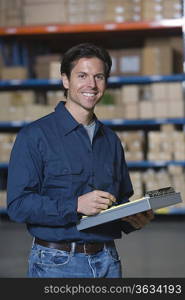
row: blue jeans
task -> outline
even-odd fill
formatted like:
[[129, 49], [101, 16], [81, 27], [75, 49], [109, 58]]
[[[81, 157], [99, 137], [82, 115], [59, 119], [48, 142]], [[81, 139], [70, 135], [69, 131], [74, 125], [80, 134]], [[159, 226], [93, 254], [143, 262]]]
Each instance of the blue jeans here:
[[121, 263], [115, 246], [104, 246], [103, 250], [97, 253], [92, 255], [88, 255], [84, 253], [76, 253], [73, 246], [70, 252], [68, 252], [46, 247], [33, 243], [29, 258], [29, 262], [28, 277], [37, 278], [47, 278], [45, 277], [54, 278], [122, 278], [121, 267]]

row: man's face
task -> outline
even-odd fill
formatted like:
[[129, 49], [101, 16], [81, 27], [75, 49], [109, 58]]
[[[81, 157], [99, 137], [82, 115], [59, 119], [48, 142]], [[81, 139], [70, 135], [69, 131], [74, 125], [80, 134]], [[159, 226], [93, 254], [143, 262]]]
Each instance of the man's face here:
[[76, 108], [80, 106], [82, 108], [89, 111], [92, 111], [97, 103], [99, 102], [104, 93], [106, 86], [106, 82], [105, 75], [104, 66], [103, 62], [99, 59], [95, 57], [91, 58], [82, 58], [75, 62], [75, 65], [71, 72], [69, 80], [66, 75], [63, 75], [63, 84], [66, 89], [68, 89], [68, 96], [67, 101]]

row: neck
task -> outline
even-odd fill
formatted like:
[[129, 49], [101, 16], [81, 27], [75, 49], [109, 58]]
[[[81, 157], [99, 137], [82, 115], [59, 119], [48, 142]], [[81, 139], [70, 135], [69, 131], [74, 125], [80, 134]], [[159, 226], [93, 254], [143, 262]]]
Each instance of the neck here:
[[92, 122], [93, 118], [93, 114], [94, 114], [93, 110], [89, 110], [91, 111], [86, 110], [82, 107], [75, 105], [74, 105], [69, 101], [67, 101], [65, 105], [66, 108], [77, 122], [84, 125], [88, 125]]

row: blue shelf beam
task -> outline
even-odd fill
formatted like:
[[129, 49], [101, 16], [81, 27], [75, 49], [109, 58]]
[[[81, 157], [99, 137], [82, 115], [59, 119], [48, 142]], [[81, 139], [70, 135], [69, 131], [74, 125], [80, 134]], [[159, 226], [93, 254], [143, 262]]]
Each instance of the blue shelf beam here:
[[[159, 168], [166, 167], [172, 165], [177, 166], [181, 166], [185, 167], [185, 161], [177, 161], [173, 160], [169, 161], [150, 161], [144, 160], [146, 161], [128, 161], [127, 164], [129, 168]], [[8, 168], [8, 163], [6, 162], [2, 162], [4, 163], [0, 163], [0, 168]]]
[[[142, 76], [113, 76], [108, 79], [108, 82], [109, 86], [120, 86], [126, 84], [145, 84], [159, 82], [180, 82], [185, 81], [185, 74], [176, 74], [172, 75], [168, 75], [160, 76], [162, 75]], [[29, 88], [34, 89], [39, 87], [40, 88], [52, 89], [55, 88], [59, 89], [62, 88], [62, 81], [59, 79], [36, 79], [18, 80], [14, 79], [16, 80], [2, 80], [0, 83], [0, 89], [8, 89], [15, 88], [20, 89]]]
[[152, 126], [165, 124], [169, 124], [184, 125], [185, 123], [185, 118], [163, 118], [161, 119], [146, 119], [130, 120], [120, 119], [106, 120], [102, 120], [102, 121], [105, 125], [112, 126]]
[[[102, 120], [102, 124], [103, 123], [108, 126], [115, 127], [119, 127], [126, 126], [124, 127], [141, 126], [153, 126], [165, 124], [184, 125], [185, 125], [185, 118], [175, 118], [167, 119], [169, 118], [165, 118], [161, 119], [153, 119], [133, 120], [116, 119], [110, 120]], [[0, 122], [0, 128], [1, 130], [6, 128], [13, 129], [19, 129], [26, 125], [30, 123], [29, 121], [3, 121], [5, 122]]]
[[167, 161], [149, 161], [145, 160], [147, 161], [128, 161], [127, 164], [129, 168], [159, 168], [163, 168], [167, 167], [171, 165], [177, 166], [181, 166], [185, 167], [185, 161], [173, 161], [175, 160]]
[[142, 76], [113, 76], [109, 78], [108, 83], [111, 85], [118, 85], [118, 86], [126, 84], [145, 84], [161, 82], [180, 82], [185, 81], [185, 75], [183, 72], [182, 74], [164, 75], [160, 75]]

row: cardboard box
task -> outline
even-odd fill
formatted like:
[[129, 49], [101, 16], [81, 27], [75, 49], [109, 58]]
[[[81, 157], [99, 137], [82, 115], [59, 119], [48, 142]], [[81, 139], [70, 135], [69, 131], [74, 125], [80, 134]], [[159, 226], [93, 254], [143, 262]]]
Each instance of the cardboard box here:
[[184, 101], [174, 101], [174, 99], [169, 99], [168, 104], [168, 117], [171, 118], [184, 118], [185, 116], [185, 108]]
[[143, 60], [142, 71], [143, 75], [163, 75], [172, 74], [177, 72], [178, 71], [174, 69], [174, 55], [181, 56], [181, 54], [171, 47], [170, 39], [166, 38], [167, 39], [161, 39], [163, 38], [158, 39], [152, 38], [154, 39], [149, 39], [145, 41], [145, 45], [143, 49]]
[[41, 4], [25, 5], [23, 8], [23, 21], [25, 25], [29, 25], [44, 24], [49, 25], [47, 24], [66, 23], [67, 19], [66, 8], [66, 6], [64, 2], [60, 2], [62, 3], [46, 4]]
[[21, 9], [24, 0], [1, 0], [0, 3], [0, 10], [14, 10]]
[[128, 49], [124, 50], [119, 50], [118, 54], [119, 56], [119, 71], [120, 75], [141, 75], [142, 69], [142, 53], [141, 49]]
[[112, 76], [119, 76], [120, 72], [119, 74], [119, 63], [118, 59], [119, 59], [118, 51], [116, 50], [108, 50], [108, 51], [110, 55], [112, 60], [111, 75]]
[[41, 55], [36, 57], [35, 64], [34, 68], [35, 70], [36, 77], [42, 79], [42, 78], [51, 79], [61, 79], [60, 70], [61, 59], [61, 55], [55, 54], [51, 55]]
[[27, 68], [23, 67], [11, 66], [13, 67], [3, 67], [1, 70], [1, 78], [4, 80], [15, 80], [13, 79], [19, 80], [23, 80], [28, 78], [28, 72]]
[[38, 5], [43, 4], [51, 4], [52, 1], [52, 4], [57, 4], [55, 3], [60, 4], [61, 2], [63, 3], [67, 3], [65, 2], [69, 0], [61, 0], [63, 1], [59, 0], [51, 0], [53, 1], [49, 0], [22, 0], [24, 5], [25, 5], [29, 4], [28, 5], [32, 4], [30, 5], [35, 4], [40, 4]]
[[121, 95], [122, 103], [137, 103], [139, 100], [140, 89], [139, 85], [135, 85], [136, 84], [132, 85], [125, 85], [121, 87]]
[[139, 109], [137, 101], [136, 103], [131, 102], [133, 103], [125, 103], [123, 107], [124, 109], [124, 118], [127, 119], [138, 119], [139, 117]]
[[166, 101], [156, 100], [153, 103], [153, 112], [154, 118], [168, 118], [169, 116], [169, 107], [167, 102]]
[[121, 105], [121, 107], [113, 105], [97, 105], [95, 108], [95, 113], [99, 119], [123, 119], [124, 117], [124, 109]]
[[154, 110], [153, 101], [149, 100], [143, 100], [138, 103], [139, 111], [139, 118], [142, 119], [150, 119], [154, 118]]

